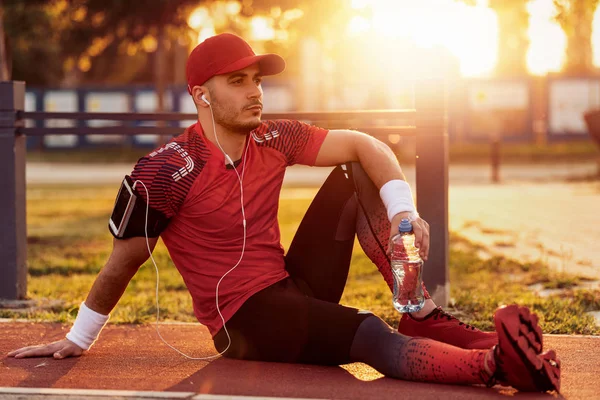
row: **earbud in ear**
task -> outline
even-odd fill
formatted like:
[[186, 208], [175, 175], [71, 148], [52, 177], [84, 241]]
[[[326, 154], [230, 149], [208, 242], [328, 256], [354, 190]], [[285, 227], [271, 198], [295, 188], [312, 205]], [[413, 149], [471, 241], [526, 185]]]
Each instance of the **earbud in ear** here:
[[201, 98], [206, 104], [210, 105], [210, 102], [206, 99], [205, 94], [202, 94]]

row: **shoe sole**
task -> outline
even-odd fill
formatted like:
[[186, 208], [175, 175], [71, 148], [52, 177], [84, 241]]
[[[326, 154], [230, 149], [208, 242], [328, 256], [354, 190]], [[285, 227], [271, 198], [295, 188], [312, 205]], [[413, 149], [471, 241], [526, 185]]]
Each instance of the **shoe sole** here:
[[[543, 336], [542, 331], [538, 324], [538, 318], [526, 308], [514, 305], [500, 308], [496, 313], [496, 329], [499, 335], [499, 341], [502, 351], [507, 349], [503, 346], [508, 346], [523, 360], [535, 388], [525, 387], [516, 389], [544, 391], [555, 390], [559, 393], [560, 387], [560, 362], [557, 358], [555, 352], [552, 350], [542, 354], [543, 344]], [[518, 318], [519, 324], [513, 323]]]

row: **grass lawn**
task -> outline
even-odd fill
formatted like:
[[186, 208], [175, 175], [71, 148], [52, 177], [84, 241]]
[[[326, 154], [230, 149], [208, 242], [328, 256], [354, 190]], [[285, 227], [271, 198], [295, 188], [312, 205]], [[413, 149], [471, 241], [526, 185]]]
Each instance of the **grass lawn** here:
[[[112, 238], [107, 229], [107, 222], [118, 187], [96, 186], [83, 187], [63, 185], [59, 186], [29, 186], [27, 190], [29, 297], [38, 300], [41, 307], [24, 315], [16, 311], [0, 309], [0, 317], [24, 317], [34, 320], [71, 322], [111, 250]], [[548, 333], [583, 334], [600, 334], [600, 330], [586, 311], [600, 310], [600, 290], [577, 290], [572, 288], [579, 281], [577, 277], [554, 273], [541, 263], [522, 264], [506, 258], [483, 259], [477, 256], [478, 247], [452, 232], [450, 255], [451, 303], [449, 308], [465, 321], [485, 330], [493, 330], [492, 319], [493, 311], [501, 304], [516, 303], [532, 307], [540, 316], [542, 328]], [[377, 270], [356, 243], [348, 284], [342, 299], [343, 304], [373, 311], [396, 327], [400, 316], [391, 306], [391, 294]], [[111, 323], [153, 323], [156, 314], [154, 291], [156, 280], [154, 268], [150, 261], [140, 268], [113, 313]], [[195, 322], [190, 295], [171, 261], [163, 244], [159, 242], [154, 254], [160, 270], [160, 309], [162, 320]], [[311, 189], [284, 189], [279, 214], [283, 246], [287, 248], [315, 190]], [[560, 287], [568, 289], [559, 295], [541, 298], [526, 288], [533, 283], [540, 283], [549, 288]]]
[[[501, 163], [531, 163], [582, 162], [595, 161], [600, 158], [600, 151], [597, 145], [589, 139], [584, 141], [561, 142], [538, 145], [531, 143], [503, 143], [501, 147]], [[27, 153], [27, 162], [42, 162], [97, 163], [114, 162], [134, 163], [141, 157], [147, 154], [151, 148], [111, 147], [109, 152], [105, 148], [75, 149], [50, 149], [42, 151], [31, 148]], [[449, 143], [449, 158], [452, 163], [490, 164], [490, 143], [483, 143]], [[414, 163], [414, 143], [409, 141], [403, 145], [407, 149], [397, 156], [403, 165]]]

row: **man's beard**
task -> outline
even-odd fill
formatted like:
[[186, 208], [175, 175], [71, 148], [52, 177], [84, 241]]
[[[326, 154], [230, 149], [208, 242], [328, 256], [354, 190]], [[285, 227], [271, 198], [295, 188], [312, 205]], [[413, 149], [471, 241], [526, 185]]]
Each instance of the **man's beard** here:
[[[215, 123], [223, 127], [231, 132], [246, 135], [253, 130], [260, 126], [260, 118], [257, 120], [246, 122], [237, 122], [242, 111], [231, 107], [223, 106], [219, 100], [213, 95], [213, 98], [211, 102]], [[261, 104], [259, 101], [252, 104]]]

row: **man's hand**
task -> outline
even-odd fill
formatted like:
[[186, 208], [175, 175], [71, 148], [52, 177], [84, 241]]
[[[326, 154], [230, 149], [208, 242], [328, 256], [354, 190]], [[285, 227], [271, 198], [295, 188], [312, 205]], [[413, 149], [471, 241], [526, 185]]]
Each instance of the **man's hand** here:
[[[419, 255], [425, 262], [428, 257], [430, 243], [429, 224], [424, 220], [419, 217], [417, 219], [411, 222], [415, 236], [415, 245], [419, 250]], [[409, 219], [410, 212], [398, 213], [391, 221], [391, 227], [390, 238], [398, 233], [398, 227], [402, 219]]]
[[61, 359], [69, 357], [77, 357], [81, 356], [84, 350], [72, 342], [67, 339], [63, 339], [46, 345], [30, 346], [21, 348], [8, 353], [9, 357], [19, 358], [38, 357], [45, 357], [52, 356], [56, 359]]

